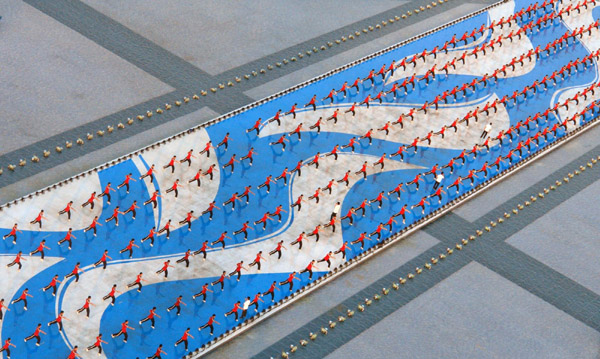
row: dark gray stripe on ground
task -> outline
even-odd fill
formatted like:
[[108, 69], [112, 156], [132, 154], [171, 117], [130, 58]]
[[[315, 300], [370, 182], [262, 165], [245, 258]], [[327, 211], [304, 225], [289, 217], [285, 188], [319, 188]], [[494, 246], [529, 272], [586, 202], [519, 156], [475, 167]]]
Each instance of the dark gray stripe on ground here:
[[[365, 312], [359, 312], [356, 306], [367, 298], [373, 299], [374, 294], [380, 293], [383, 287], [390, 288], [392, 282], [397, 282], [399, 276], [403, 276], [414, 269], [445, 250], [445, 244], [441, 243], [435, 246], [403, 265], [395, 269], [365, 289], [358, 292], [354, 295], [322, 315], [253, 357], [259, 359], [281, 357], [281, 350], [289, 350], [290, 343], [300, 347], [297, 352], [293, 354], [293, 358], [322, 358], [331, 353], [342, 345], [377, 323], [388, 315], [409, 302], [454, 273], [469, 263], [470, 259], [466, 256], [459, 256], [439, 262], [435, 270], [429, 271], [425, 270], [407, 285], [400, 287], [398, 291], [391, 290], [388, 296], [380, 301], [373, 300], [372, 306], [365, 306]], [[309, 340], [309, 332], [316, 332], [319, 337], [314, 344], [310, 344], [306, 347], [299, 346], [300, 339]], [[347, 308], [355, 311], [355, 317], [344, 323], [338, 323], [337, 318], [341, 315], [346, 316]], [[330, 329], [326, 339], [318, 328], [327, 327], [330, 320], [337, 323], [336, 328]]]
[[[55, 166], [127, 138], [131, 131], [119, 131], [88, 143], [80, 148], [63, 151], [61, 155], [54, 153], [48, 158], [42, 158], [41, 153], [45, 150], [53, 151], [56, 146], [64, 146], [65, 141], [74, 141], [78, 138], [124, 121], [129, 117], [133, 117], [162, 106], [167, 102], [172, 103], [176, 99], [191, 95], [202, 88], [214, 87], [218, 83], [218, 79], [229, 80], [236, 76], [242, 76], [250, 71], [281, 60], [285, 55], [289, 58], [300, 51], [342, 36], [402, 13], [422, 5], [426, 5], [427, 1], [416, 1], [408, 3], [335, 31], [331, 32], [229, 71], [214, 78], [204, 72], [80, 1], [61, 0], [53, 2], [38, 0], [24, 0], [29, 4], [168, 84], [177, 88], [178, 90], [127, 108], [52, 137], [0, 156], [0, 165], [18, 164], [20, 159], [28, 159], [36, 153], [41, 159], [41, 162], [16, 169], [14, 173], [7, 171], [0, 177], [0, 188], [51, 168]], [[402, 28], [427, 19], [449, 8], [472, 2], [464, 0], [451, 0], [445, 4], [376, 31], [370, 32], [326, 51], [320, 51], [312, 56], [273, 70], [248, 81], [244, 80], [233, 88], [229, 87], [210, 96], [203, 97], [195, 104], [191, 103], [170, 113], [165, 112], [159, 119], [162, 123], [176, 119], [206, 105], [217, 113], [223, 114], [254, 102], [242, 92], [278, 78], [315, 63], [328, 57], [348, 50]], [[150, 121], [146, 119], [143, 125], [145, 130], [151, 129], [158, 122], [154, 116]], [[483, 0], [476, 3], [482, 3], [482, 8], [496, 1]]]
[[600, 155], [600, 144], [564, 166], [546, 178], [530, 186], [474, 223], [469, 222], [451, 212], [422, 229], [442, 242], [384, 277], [365, 289], [258, 354], [255, 358], [277, 357], [292, 344], [297, 345], [300, 339], [306, 339], [309, 332], [326, 326], [329, 320], [335, 321], [339, 315], [344, 315], [347, 308], [355, 309], [357, 304], [366, 297], [371, 297], [383, 287], [414, 270], [449, 247], [453, 247], [462, 238], [466, 238], [489, 222], [489, 218], [496, 219], [505, 212], [511, 212], [512, 217], [469, 244], [439, 263], [431, 272], [427, 270], [396, 292], [390, 292], [390, 298], [374, 304], [365, 311], [363, 318], [351, 319], [352, 325], [340, 324], [330, 331], [326, 340], [318, 339], [318, 344], [300, 348], [293, 357], [305, 358], [324, 357], [424, 292], [472, 261], [476, 261], [518, 285], [524, 289], [596, 330], [600, 331], [600, 296], [523, 252], [504, 242], [508, 238], [599, 179], [600, 175], [596, 169], [588, 169], [579, 176], [574, 176], [567, 185], [561, 186], [516, 215], [512, 214], [512, 208], [528, 199], [531, 194], [536, 194], [585, 163], [593, 157]]
[[[221, 82], [226, 81], [249, 74], [253, 71], [258, 71], [262, 68], [266, 69], [268, 64], [273, 65], [273, 69], [268, 71], [264, 74], [253, 77], [248, 81], [244, 80], [238, 86], [244, 91], [248, 90], [276, 79], [282, 76], [316, 63], [332, 56], [339, 54], [383, 36], [394, 32], [411, 25], [424, 21], [428, 18], [445, 12], [450, 9], [468, 3], [477, 3], [482, 4], [481, 9], [498, 1], [492, 0], [471, 1], [467, 0], [452, 0], [422, 12], [400, 20], [364, 34], [362, 30], [381, 23], [381, 21], [387, 21], [395, 16], [400, 16], [408, 11], [413, 11], [421, 6], [431, 5], [432, 0], [414, 0], [407, 3], [309, 40], [224, 72], [215, 77]], [[338, 45], [334, 43], [333, 47], [328, 47], [327, 44], [355, 32], [359, 30], [361, 35]], [[304, 53], [304, 57], [295, 62], [291, 62], [279, 68], [274, 66], [277, 62], [294, 57], [298, 58], [298, 52]], [[310, 55], [306, 55], [306, 51], [316, 46], [319, 51]], [[431, 29], [442, 24], [431, 24]], [[324, 45], [326, 50], [319, 49]]]
[[600, 332], [600, 296], [592, 291], [512, 246], [496, 238], [490, 237], [482, 240], [474, 246], [478, 262], [559, 309], [596, 330]]

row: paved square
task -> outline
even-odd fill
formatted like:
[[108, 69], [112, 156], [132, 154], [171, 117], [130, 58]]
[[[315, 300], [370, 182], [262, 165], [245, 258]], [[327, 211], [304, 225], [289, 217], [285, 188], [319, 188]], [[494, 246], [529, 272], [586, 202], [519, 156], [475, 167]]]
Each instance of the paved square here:
[[355, 357], [405, 358], [597, 358], [596, 348], [600, 334], [514, 284], [476, 263], [471, 263], [439, 284], [346, 344], [327, 357], [331, 359]]
[[0, 106], [3, 112], [2, 130], [0, 134], [0, 155], [20, 148], [25, 144], [36, 142], [128, 107], [169, 92], [173, 89], [91, 41], [28, 5], [18, 0], [8, 0], [0, 4], [0, 13], [3, 17], [0, 29], [0, 84]]
[[[597, 203], [598, 194], [600, 194], [600, 181], [598, 181], [550, 211], [544, 216], [509, 238], [507, 242], [512, 245], [568, 277], [578, 282], [593, 291], [600, 294], [600, 284], [598, 280], [600, 273], [600, 265], [597, 254], [600, 250], [600, 241], [598, 237], [600, 226], [598, 222]], [[557, 225], [548, 226], [549, 222]]]

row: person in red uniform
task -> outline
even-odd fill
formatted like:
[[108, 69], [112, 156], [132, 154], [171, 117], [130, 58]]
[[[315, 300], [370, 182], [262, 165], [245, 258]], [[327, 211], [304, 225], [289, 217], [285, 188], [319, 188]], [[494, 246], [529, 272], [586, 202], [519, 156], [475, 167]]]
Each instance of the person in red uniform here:
[[24, 342], [26, 342], [34, 338], [36, 339], [36, 346], [40, 346], [41, 339], [40, 334], [41, 333], [45, 335], [48, 334], [42, 330], [41, 329], [41, 323], [38, 323], [34, 332], [34, 333], [24, 339]]
[[235, 316], [235, 320], [237, 323], [239, 317], [238, 312], [241, 306], [240, 301], [237, 301], [234, 305], [232, 309], [228, 312], [223, 315], [226, 317], [230, 316], [228, 315], [234, 314]]
[[[301, 274], [307, 272], [309, 273], [309, 280], [312, 280], [313, 270], [313, 269], [317, 269], [316, 262], [315, 260], [311, 260], [307, 266], [302, 270], [298, 273]], [[290, 285], [290, 290], [292, 289]], [[292, 281], [291, 283], [293, 283]], [[280, 284], [282, 284], [281, 282]]]
[[61, 311], [55, 319], [51, 321], [47, 324], [49, 328], [52, 324], [56, 324], [58, 327], [59, 332], [62, 332], [63, 326], [62, 322], [63, 320], [67, 320], [69, 319], [64, 316], [64, 311]]
[[220, 208], [219, 207], [215, 205], [215, 201], [212, 201], [207, 209], [203, 211], [201, 215], [206, 215], [204, 214], [208, 213], [210, 214], [209, 219], [210, 220], [212, 220], [213, 216], [213, 212], [215, 208], [220, 210]]
[[318, 242], [320, 237], [320, 235], [319, 233], [322, 227], [321, 224], [318, 224], [313, 231], [309, 234], [308, 233], [308, 237], [315, 236], [316, 236], [316, 242]]
[[139, 324], [140, 326], [147, 321], [150, 321], [151, 323], [151, 328], [154, 329], [155, 327], [155, 317], [162, 318], [156, 312], [156, 307], [152, 307], [154, 308], [150, 309], [149, 314], [141, 320], [140, 319]]
[[121, 324], [121, 328], [120, 331], [111, 335], [113, 339], [122, 335], [124, 336], [123, 342], [126, 343], [127, 343], [128, 335], [127, 331], [128, 329], [132, 330], [136, 330], [132, 327], [131, 328], [128, 324], [129, 322], [130, 321], [126, 320]]
[[124, 215], [130, 212], [132, 213], [132, 219], [135, 219], [136, 217], [136, 209], [138, 209], [141, 207], [137, 206], [137, 202], [135, 199], [132, 204], [123, 214]]
[[41, 230], [42, 226], [42, 221], [43, 219], [47, 219], [44, 215], [44, 210], [42, 209], [33, 221], [30, 222], [30, 224], [34, 225], [35, 223], [39, 224], [39, 227]]
[[363, 175], [363, 179], [366, 180], [367, 176], [367, 171], [368, 163], [369, 162], [365, 161], [362, 166], [360, 170], [356, 171], [355, 174], [358, 175], [362, 173]]
[[104, 221], [108, 223], [112, 220], [116, 221], [115, 222], [115, 224], [118, 228], [119, 222], [118, 216], [119, 214], [123, 215], [125, 213], [118, 210], [121, 208], [118, 206], [117, 205], [114, 209], [112, 214], [111, 217], [108, 218]]
[[233, 175], [234, 171], [234, 166], [237, 161], [239, 163], [240, 161], [236, 159], [236, 154], [233, 154], [225, 165], [222, 166], [223, 170], [224, 169], [228, 167], [231, 167], [231, 172]]
[[195, 181], [197, 182], [197, 187], [199, 187], [201, 186], [201, 182], [200, 178], [204, 176], [203, 172], [201, 168], [200, 167], [194, 176], [194, 177], [189, 180], [188, 179], [188, 183], [191, 183]]
[[192, 222], [194, 219], [198, 219], [199, 218], [194, 216], [194, 210], [190, 211], [186, 214], [185, 218], [180, 221], [179, 222], [180, 225], [183, 225], [187, 223], [188, 227], [188, 231], [191, 231], [192, 229]]
[[74, 346], [69, 355], [67, 358], [68, 359], [84, 358], [82, 356], [78, 354], [78, 346]]
[[256, 131], [258, 137], [260, 133], [260, 127], [262, 123], [262, 119], [260, 118], [257, 119], [255, 123], [252, 127], [246, 130], [246, 133], [253, 132], [251, 131]]
[[120, 294], [123, 293], [117, 290], [117, 285], [115, 284], [114, 283], [109, 293], [103, 297], [103, 301], [104, 301], [110, 298], [111, 300], [111, 305], [114, 306], [115, 300], [115, 294], [118, 293]]
[[98, 355], [101, 355], [102, 353], [102, 344], [108, 344], [106, 341], [102, 340], [102, 335], [100, 332], [99, 334], [96, 338], [96, 340], [94, 344], [92, 345], [87, 347], [86, 350], [87, 351], [94, 350], [92, 349], [98, 348]]
[[265, 212], [262, 217], [254, 222], [254, 225], [257, 225], [261, 223], [263, 224], [262, 229], [264, 230], [266, 229], [267, 221], [268, 220], [272, 220], [271, 214], [269, 212]]
[[387, 199], [387, 197], [383, 194], [386, 192], [382, 191], [377, 195], [377, 197], [369, 201], [369, 203], [373, 203], [377, 202], [378, 203], [378, 207], [379, 209], [381, 208], [383, 199]]
[[270, 143], [270, 145], [275, 145], [277, 144], [282, 145], [282, 151], [285, 152], [286, 147], [286, 143], [284, 142], [289, 142], [289, 140], [287, 139], [285, 134], [283, 134], [278, 140]]
[[[138, 179], [142, 180], [147, 177], [150, 177], [150, 180], [152, 184], [154, 179], [155, 166], [153, 163], [146, 173], [139, 177], [141, 178]], [[92, 209], [93, 207], [93, 202], [92, 204]]]
[[95, 306], [95, 304], [91, 302], [91, 296], [88, 296], [85, 301], [85, 302], [82, 307], [77, 310], [77, 313], [80, 313], [84, 311], [85, 309], [86, 313], [86, 317], [89, 318], [90, 310], [90, 305]]
[[265, 182], [264, 182], [256, 188], [259, 189], [263, 187], [266, 187], [267, 189], [267, 193], [270, 193], [270, 184], [275, 182], [277, 181], [273, 180], [272, 175], [268, 175], [266, 178]]
[[[254, 147], [251, 147], [247, 154], [239, 159], [242, 161], [246, 159], [249, 159], [250, 161], [250, 166], [254, 165], [253, 164], [253, 156], [257, 154], [257, 153], [254, 149]], [[232, 168], [232, 173], [233, 171], [233, 166]]]
[[200, 292], [193, 295], [192, 298], [193, 299], [198, 298], [196, 297], [202, 296], [203, 298], [203, 303], [207, 302], [206, 301], [207, 294], [205, 293], [209, 292], [214, 293], [213, 291], [208, 288], [208, 283], [205, 283], [202, 287], [202, 288]]
[[218, 171], [215, 164], [212, 164], [203, 174], [204, 176], [209, 175], [210, 177], [208, 178], [212, 181], [214, 177], [214, 172], [217, 171]]
[[159, 230], [157, 234], [159, 235], [163, 233], [164, 232], [166, 232], [166, 238], [169, 239], [170, 237], [170, 233], [171, 219], [168, 219], [164, 226], [160, 229]]
[[241, 277], [241, 270], [243, 269], [247, 271], [249, 270], [247, 268], [243, 266], [243, 261], [241, 261], [236, 264], [236, 268], [228, 275], [230, 279], [233, 275], [237, 275], [237, 279], [238, 283]]
[[153, 204], [153, 208], [157, 208], [157, 198], [159, 197], [163, 198], [162, 197], [159, 193], [159, 191], [155, 190], [152, 195], [148, 200], [144, 202], [144, 205], [149, 205], [147, 204], [151, 203]]
[[166, 193], [175, 192], [175, 198], [179, 197], [178, 196], [178, 191], [179, 187], [184, 187], [179, 181], [181, 180], [177, 179], [176, 179], [171, 187], [166, 190]]
[[184, 256], [176, 261], [176, 263], [180, 263], [185, 262], [186, 264], [186, 268], [188, 268], [190, 263], [189, 260], [190, 256], [192, 256], [191, 249], [188, 249], [184, 254]]
[[393, 215], [394, 218], [398, 216], [402, 216], [403, 220], [403, 224], [405, 224], [406, 215], [407, 209], [407, 205], [405, 204], [400, 210], [400, 211]]
[[41, 260], [43, 261], [45, 255], [44, 253], [44, 249], [46, 249], [50, 250], [51, 248], [45, 245], [46, 240], [42, 240], [38, 246], [34, 251], [30, 252], [30, 256], [32, 256], [37, 253], [40, 253], [41, 255]]
[[174, 266], [170, 265], [170, 260], [168, 260], [164, 262], [162, 267], [160, 270], [156, 271], [156, 274], [160, 274], [164, 272], [164, 277], [167, 278], [168, 278], [168, 268], [174, 268]]
[[279, 285], [282, 285], [289, 284], [289, 290], [291, 291], [293, 288], [293, 279], [300, 280], [300, 278], [296, 276], [296, 271], [293, 271], [288, 277], [285, 281], [280, 282]]
[[228, 144], [230, 140], [231, 142], [230, 134], [228, 131], [220, 143], [218, 143], [217, 148], [217, 149], [222, 146], [224, 145], [226, 151], [228, 148]]
[[264, 295], [270, 294], [272, 298], [272, 302], [274, 302], [274, 295], [275, 295], [274, 291], [277, 290], [279, 291], [279, 288], [277, 288], [277, 282], [275, 281], [273, 281], [268, 290], [261, 294]]
[[331, 265], [331, 258], [334, 256], [332, 251], [329, 251], [323, 258], [317, 261], [317, 263], [323, 262], [327, 262], [328, 266], [329, 269]]
[[184, 159], [179, 161], [180, 165], [182, 163], [188, 162], [188, 167], [192, 166], [191, 165], [191, 158], [195, 158], [195, 156], [193, 154], [193, 149], [190, 149], [187, 154], [185, 158]]
[[193, 255], [197, 255], [201, 253], [203, 254], [203, 261], [207, 260], [206, 259], [207, 253], [207, 249], [209, 249], [208, 244], [208, 240], [205, 240], [201, 248], [193, 253]]
[[135, 182], [136, 180], [132, 178], [132, 173], [129, 173], [125, 178], [123, 182], [117, 187], [119, 189], [123, 187], [124, 185], [126, 188], [126, 192], [129, 193], [130, 187], [129, 183], [130, 181], [134, 181]]
[[212, 242], [211, 245], [213, 246], [217, 244], [217, 243], [221, 243], [222, 247], [222, 249], [225, 249], [225, 239], [232, 239], [232, 238], [227, 236], [228, 231], [223, 231], [225, 232], [222, 232], [218, 239]]
[[351, 174], [351, 170], [348, 170], [340, 180], [337, 180], [337, 183], [342, 183], [343, 181], [346, 185], [347, 188], [349, 185], [349, 178]]
[[239, 195], [238, 197], [238, 192], [234, 192], [230, 198], [226, 201], [223, 204], [224, 207], [231, 203], [232, 207], [232, 211], [235, 211], [235, 202], [240, 200]]
[[249, 186], [245, 186], [244, 191], [240, 197], [239, 197], [241, 201], [242, 198], [246, 198], [246, 204], [250, 203], [249, 202], [249, 194], [253, 194], [254, 196], [254, 192], [251, 191], [252, 185], [247, 185]]
[[208, 321], [202, 326], [197, 329], [200, 331], [205, 328], [209, 327], [210, 329], [210, 333], [211, 337], [213, 335], [214, 327], [214, 323], [219, 324], [221, 324], [214, 318], [216, 318], [216, 314], [212, 314]]
[[154, 239], [156, 232], [156, 227], [152, 227], [149, 232], [148, 235], [141, 239], [141, 243], [142, 243], [149, 239], [151, 240], [150, 246], [153, 247]]
[[281, 249], [287, 250], [287, 249], [283, 244], [284, 241], [282, 240], [278, 242], [276, 248], [269, 252], [269, 255], [272, 255], [276, 253], [278, 254], [278, 261], [281, 257], [282, 253]]
[[84, 272], [80, 267], [80, 262], [77, 262], [74, 268], [71, 273], [67, 274], [64, 278], [65, 279], [75, 276], [75, 282], [78, 282], [79, 278], [79, 274]]
[[129, 258], [132, 258], [133, 252], [133, 247], [139, 248], [139, 246], [134, 243], [135, 241], [135, 239], [131, 239], [128, 244], [125, 248], [121, 249], [119, 253], [121, 253], [121, 254], [127, 251], [129, 251]]
[[380, 223], [376, 229], [376, 230], [372, 232], [369, 236], [370, 237], [371, 237], [376, 234], [377, 234], [377, 239], [378, 241], [381, 237], [381, 231], [385, 229], [383, 223]]
[[53, 278], [48, 285], [41, 289], [44, 291], [44, 292], [52, 287], [53, 291], [52, 295], [55, 296], [56, 294], [56, 287], [57, 283], [61, 283], [60, 279], [59, 281], [58, 278], [59, 276], [55, 274]]
[[110, 206], [111, 200], [111, 195], [110, 193], [111, 191], [116, 192], [116, 190], [111, 187], [111, 182], [108, 182], [102, 193], [98, 196], [101, 197], [107, 196], [107, 204], [109, 204]]
[[143, 287], [142, 282], [148, 282], [142, 278], [143, 274], [141, 271], [136, 277], [135, 281], [128, 284], [127, 285], [128, 288], [135, 287], [133, 286], [138, 286], [137, 292], [141, 292], [142, 288]]
[[71, 211], [74, 211], [73, 207], [72, 209], [73, 201], [70, 201], [66, 206], [64, 209], [59, 212], [59, 215], [65, 214], [66, 213], [68, 217], [69, 222], [71, 218]]
[[342, 245], [339, 249], [334, 252], [334, 254], [342, 253], [342, 258], [345, 259], [346, 257], [346, 250], [351, 249], [348, 245], [348, 242], [346, 241], [344, 241]]
[[30, 295], [28, 292], [28, 288], [25, 288], [19, 297], [11, 302], [11, 304], [15, 304], [22, 301], [24, 302], [24, 310], [27, 310], [27, 297], [29, 297], [33, 298], [33, 295]]
[[460, 193], [459, 192], [461, 182], [462, 184], [463, 178], [460, 176], [456, 178], [456, 179], [451, 185], [446, 188], [449, 190], [453, 187], [456, 187], [456, 194]]
[[287, 185], [287, 179], [288, 175], [291, 175], [291, 172], [288, 171], [288, 167], [285, 167], [281, 174], [277, 177], [276, 176], [275, 181], [277, 181], [281, 179], [283, 179], [284, 183], [284, 185]]
[[316, 200], [316, 203], [319, 203], [321, 191], [321, 189], [319, 186], [315, 191], [315, 193], [308, 198], [309, 200], [314, 199]]
[[249, 264], [249, 267], [256, 265], [257, 266], [257, 270], [260, 271], [261, 269], [261, 260], [266, 260], [262, 255], [262, 251], [259, 251], [256, 256], [254, 261], [253, 262]]
[[176, 314], [179, 316], [181, 312], [181, 304], [182, 304], [186, 306], [188, 305], [182, 300], [183, 296], [181, 295], [179, 296], [178, 296], [174, 304], [171, 306], [167, 308], [167, 312], [169, 312], [174, 309], [176, 308], [177, 310]]
[[4, 240], [9, 237], [13, 237], [13, 244], [16, 244], [17, 236], [17, 232], [23, 233], [22, 232], [22, 231], [18, 229], [18, 225], [16, 222], [9, 233], [3, 236], [3, 240]]
[[23, 258], [22, 257], [22, 251], [19, 251], [16, 256], [14, 260], [10, 263], [5, 266], [10, 267], [11, 267], [14, 265], [18, 265], [19, 272], [22, 267], [21, 261], [23, 260], [24, 261], [27, 259]]
[[285, 113], [285, 115], [293, 114], [291, 115], [293, 115], [293, 119], [297, 118], [296, 117], [296, 113], [297, 103], [295, 103], [288, 112]]
[[6, 351], [7, 355], [7, 359], [10, 359], [10, 348], [11, 346], [16, 348], [16, 345], [12, 344], [11, 342], [11, 338], [7, 338], [4, 343], [2, 347], [0, 349], [0, 353]]
[[354, 213], [355, 215], [355, 208], [353, 207], [351, 207], [346, 214], [346, 215], [340, 218], [340, 222], [344, 220], [345, 219], [349, 219], [349, 225], [352, 226], [354, 221], [353, 218]]
[[84, 229], [84, 233], [90, 230], [93, 230], [93, 236], [96, 237], [97, 235], [97, 226], [102, 226], [102, 224], [100, 224], [98, 220], [98, 216], [95, 216], [90, 225]]
[[316, 95], [313, 95], [309, 102], [304, 105], [304, 109], [305, 108], [309, 106], [311, 106], [313, 107], [313, 111], [316, 111]]
[[302, 240], [306, 238], [305, 232], [303, 231], [294, 241], [290, 243], [290, 245], [299, 244], [299, 250], [303, 249], [302, 248]]
[[175, 344], [176, 348], [182, 341], [184, 343], [186, 353], [188, 350], [188, 337], [189, 337], [193, 339], [195, 338], [189, 333], [190, 329], [191, 328], [187, 328], [182, 336]]
[[223, 271], [221, 276], [217, 279], [215, 281], [211, 282], [211, 286], [213, 286], [217, 284], [220, 284], [221, 288], [221, 291], [224, 291], [224, 279], [226, 278], [227, 274], [227, 272], [225, 271]]
[[355, 240], [350, 243], [353, 244], [360, 243], [361, 245], [361, 251], [364, 247], [364, 240], [366, 239], [370, 240], [370, 238], [368, 237], [366, 232], [362, 232], [359, 237]]
[[320, 152], [316, 152], [318, 153], [314, 156], [312, 161], [311, 161], [307, 164], [308, 166], [313, 165], [318, 169], [319, 167]]
[[419, 181], [425, 181], [420, 177], [422, 177], [421, 173], [417, 173], [412, 181], [406, 183], [407, 185], [414, 184], [416, 185], [416, 189], [418, 192], [419, 188]]

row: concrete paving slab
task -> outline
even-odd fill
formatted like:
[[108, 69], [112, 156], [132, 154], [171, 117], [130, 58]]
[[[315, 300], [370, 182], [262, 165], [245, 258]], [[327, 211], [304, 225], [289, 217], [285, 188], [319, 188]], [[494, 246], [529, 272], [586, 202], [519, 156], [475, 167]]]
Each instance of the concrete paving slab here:
[[436, 357], [453, 358], [475, 357], [480, 358], [597, 358], [596, 348], [600, 334], [479, 264], [471, 263], [411, 302], [329, 355], [328, 359], [356, 357], [432, 358]]
[[17, 149], [29, 143], [36, 142], [133, 105], [169, 92], [173, 89], [89, 40], [21, 1], [9, 0], [0, 4], [0, 12], [3, 16], [0, 28], [0, 62], [2, 66], [0, 73], [0, 107], [4, 110], [0, 123], [3, 129], [0, 133], [0, 155]]
[[[598, 236], [600, 225], [597, 220], [597, 198], [600, 193], [600, 182], [597, 181], [529, 225], [522, 230], [508, 238], [507, 242], [512, 245], [600, 295], [600, 285], [597, 280], [600, 273], [600, 266], [598, 262], [596, 253], [600, 250], [600, 243]], [[550, 222], [558, 225], [548, 226]]]

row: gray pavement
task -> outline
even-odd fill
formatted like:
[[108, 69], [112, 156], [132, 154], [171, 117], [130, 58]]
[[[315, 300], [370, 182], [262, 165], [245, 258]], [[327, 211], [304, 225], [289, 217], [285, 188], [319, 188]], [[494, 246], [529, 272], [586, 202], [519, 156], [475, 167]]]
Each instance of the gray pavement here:
[[[182, 1], [128, 2], [87, 0], [69, 1], [9, 0], [0, 4], [0, 104], [4, 110], [0, 135], [0, 203], [7, 202], [281, 90], [481, 8], [492, 2], [453, 0], [440, 7], [332, 47], [240, 83], [156, 117], [92, 141], [11, 173], [5, 166], [71, 141], [193, 93], [257, 70], [419, 6], [430, 1], [380, 1], [366, 7], [361, 2], [303, 2], [291, 4], [265, 0], [237, 4], [234, 9], [216, 1], [197, 4]], [[367, 309], [294, 354], [294, 358], [390, 357], [575, 358], [599, 357], [600, 303], [596, 202], [600, 190], [598, 166], [594, 166], [466, 247]], [[278, 358], [284, 350], [351, 308], [435, 256], [539, 192], [600, 153], [600, 128], [594, 128], [421, 230], [208, 354], [208, 358], [237, 357]]]
[[355, 357], [360, 358], [519, 358], [597, 358], [597, 344], [600, 340], [600, 333], [590, 328], [478, 263], [472, 262], [405, 306], [386, 317], [377, 325], [368, 329], [326, 357], [332, 359]]

